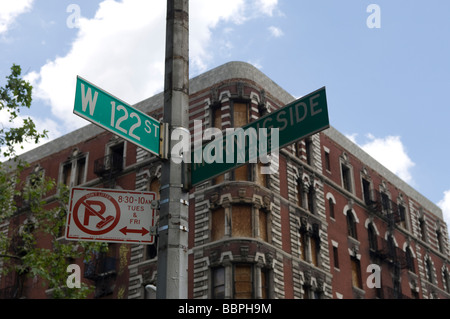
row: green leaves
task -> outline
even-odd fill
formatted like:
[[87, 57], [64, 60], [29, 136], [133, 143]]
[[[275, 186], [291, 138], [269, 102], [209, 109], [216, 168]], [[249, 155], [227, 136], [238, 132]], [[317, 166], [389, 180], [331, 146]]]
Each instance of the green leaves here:
[[35, 124], [30, 117], [22, 118], [22, 122], [18, 121], [20, 114], [22, 108], [30, 109], [32, 99], [32, 87], [30, 83], [21, 78], [21, 67], [17, 65], [13, 64], [10, 75], [6, 77], [7, 81], [5, 87], [0, 87], [0, 112], [6, 112], [8, 116], [8, 123], [0, 123], [0, 147], [7, 146], [2, 151], [2, 155], [7, 158], [14, 157], [16, 153], [15, 146], [23, 147], [22, 143], [26, 141], [33, 141], [37, 143], [43, 138], [47, 137], [48, 131], [45, 130], [41, 133], [37, 131]]
[[[15, 169], [0, 162], [0, 225], [4, 225], [9, 219], [9, 232], [0, 232], [0, 258], [3, 262], [0, 272], [6, 276], [9, 272], [16, 272], [23, 280], [27, 276], [35, 279], [40, 279], [43, 284], [51, 293], [52, 298], [85, 298], [93, 291], [93, 287], [85, 283], [81, 283], [81, 288], [69, 289], [66, 281], [69, 275], [66, 268], [77, 260], [88, 261], [95, 253], [108, 251], [107, 244], [99, 243], [67, 242], [63, 237], [67, 215], [67, 208], [69, 200], [69, 190], [67, 186], [57, 184], [55, 180], [47, 177], [40, 170], [24, 175], [29, 166], [19, 159], [15, 164]], [[32, 86], [21, 78], [21, 67], [13, 64], [5, 86], [0, 88], [0, 112], [7, 112], [7, 123], [0, 123], [0, 140], [1, 156], [12, 159], [16, 154], [16, 147], [27, 141], [38, 143], [40, 139], [47, 136], [47, 132], [38, 132], [32, 119], [21, 116], [21, 110], [30, 108], [32, 99]]]

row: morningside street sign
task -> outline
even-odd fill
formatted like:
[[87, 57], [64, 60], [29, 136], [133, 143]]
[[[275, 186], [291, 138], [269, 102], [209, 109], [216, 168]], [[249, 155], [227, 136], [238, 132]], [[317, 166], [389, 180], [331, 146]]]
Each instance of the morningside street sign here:
[[76, 93], [73, 113], [121, 137], [160, 157], [160, 122], [140, 111], [101, 89], [79, 76], [77, 76]]
[[[261, 128], [271, 129], [269, 128], [279, 128], [279, 149], [311, 135], [319, 132], [329, 127], [329, 120], [325, 86], [322, 88], [303, 97], [274, 112], [267, 115], [243, 127], [243, 130], [254, 129], [256, 133]], [[212, 163], [205, 163], [204, 157], [200, 163], [195, 157], [198, 152], [202, 152], [208, 145], [201, 150], [194, 150], [192, 155], [191, 178], [191, 182], [193, 186], [197, 185], [219, 175], [234, 169], [250, 161], [251, 154], [249, 145], [246, 142], [245, 149], [245, 160], [238, 160], [235, 153], [235, 161], [223, 161], [223, 163], [214, 162]], [[223, 154], [222, 158], [227, 158], [226, 150], [230, 150], [230, 146], [226, 142], [227, 138], [223, 138]], [[267, 143], [266, 155], [271, 151], [271, 143]], [[236, 150], [236, 145], [231, 149]], [[258, 147], [257, 153], [261, 152]]]

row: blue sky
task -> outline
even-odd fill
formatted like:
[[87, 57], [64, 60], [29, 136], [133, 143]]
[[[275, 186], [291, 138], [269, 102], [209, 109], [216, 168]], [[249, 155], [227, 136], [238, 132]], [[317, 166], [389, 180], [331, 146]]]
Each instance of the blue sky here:
[[[292, 95], [299, 97], [326, 85], [331, 124], [431, 200], [441, 206], [450, 222], [450, 175], [446, 165], [450, 154], [448, 147], [450, 108], [447, 95], [450, 90], [450, 1], [442, 0], [235, 0], [191, 0], [190, 13], [191, 34], [190, 61], [191, 77], [227, 62], [236, 60], [252, 63]], [[88, 123], [72, 114], [76, 75], [80, 75], [131, 104], [163, 90], [165, 13], [165, 1], [131, 0], [0, 0], [0, 86], [13, 63], [19, 64], [34, 87], [34, 101], [29, 113], [42, 129], [49, 129], [50, 140]], [[378, 28], [369, 28], [367, 20], [381, 23]], [[371, 4], [376, 4], [379, 11], [368, 10]]]

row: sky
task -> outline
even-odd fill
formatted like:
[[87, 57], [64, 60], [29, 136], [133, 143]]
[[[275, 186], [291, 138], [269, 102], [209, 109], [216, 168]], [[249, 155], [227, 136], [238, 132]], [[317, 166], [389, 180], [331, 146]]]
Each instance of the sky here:
[[[301, 97], [326, 85], [331, 125], [344, 134], [389, 169], [443, 209], [445, 221], [450, 224], [450, 174], [447, 163], [450, 153], [448, 146], [450, 107], [447, 95], [450, 89], [450, 1], [443, 0], [228, 0], [190, 0], [190, 78], [230, 61], [244, 61], [254, 65], [294, 97]], [[49, 141], [89, 123], [73, 114], [76, 75], [79, 75], [130, 104], [136, 103], [163, 91], [166, 1], [127, 0], [0, 0], [0, 86], [4, 85], [13, 63], [21, 65], [24, 77], [33, 84], [33, 100], [31, 109], [21, 115], [32, 117], [39, 129], [49, 130]], [[6, 123], [4, 113], [0, 111], [0, 123]], [[26, 145], [24, 150], [29, 150], [34, 146]]]

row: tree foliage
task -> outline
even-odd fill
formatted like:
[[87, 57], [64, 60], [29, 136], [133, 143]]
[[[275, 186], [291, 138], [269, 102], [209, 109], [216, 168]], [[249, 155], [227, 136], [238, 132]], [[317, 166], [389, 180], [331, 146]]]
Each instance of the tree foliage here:
[[[69, 189], [64, 185], [58, 185], [55, 180], [45, 176], [41, 171], [33, 172], [26, 176], [25, 171], [29, 165], [16, 157], [16, 147], [25, 141], [32, 141], [37, 142], [46, 136], [47, 132], [38, 133], [32, 118], [24, 119], [22, 124], [16, 127], [11, 125], [18, 117], [22, 108], [30, 108], [31, 102], [32, 86], [21, 78], [21, 66], [13, 65], [5, 87], [0, 87], [0, 112], [8, 112], [8, 124], [0, 123], [0, 147], [6, 147], [2, 152], [3, 157], [15, 159], [14, 169], [8, 165], [0, 163], [0, 225], [9, 225], [8, 229], [0, 230], [0, 257], [3, 261], [2, 272], [4, 277], [15, 273], [22, 282], [28, 278], [40, 278], [45, 286], [51, 293], [52, 298], [85, 298], [94, 288], [82, 282], [81, 288], [69, 289], [66, 283], [68, 276], [67, 267], [77, 259], [81, 258], [88, 262], [92, 255], [107, 250], [107, 245], [98, 243], [70, 242], [62, 239], [65, 226], [69, 199]], [[17, 224], [18, 219], [23, 222]]]
[[21, 119], [24, 121], [19, 125], [16, 123], [22, 109], [28, 109], [31, 107], [32, 95], [32, 87], [30, 83], [21, 78], [21, 67], [17, 65], [13, 64], [10, 75], [6, 77], [7, 81], [6, 85], [0, 88], [0, 112], [6, 113], [8, 123], [1, 123], [0, 132], [0, 147], [7, 147], [2, 150], [4, 158], [13, 157], [16, 153], [15, 146], [20, 145], [26, 141], [33, 141], [37, 143], [43, 138], [47, 137], [48, 131], [38, 132], [34, 121], [29, 117]]

